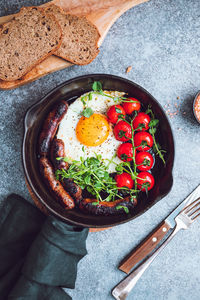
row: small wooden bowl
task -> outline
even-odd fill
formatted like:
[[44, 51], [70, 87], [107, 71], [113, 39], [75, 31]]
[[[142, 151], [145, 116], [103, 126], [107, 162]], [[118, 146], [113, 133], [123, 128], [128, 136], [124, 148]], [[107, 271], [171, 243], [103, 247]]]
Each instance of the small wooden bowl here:
[[200, 91], [199, 91], [196, 96], [193, 103], [193, 112], [196, 119], [199, 124], [200, 124], [200, 115], [199, 113], [199, 118], [196, 112], [195, 107], [197, 100], [200, 99]]

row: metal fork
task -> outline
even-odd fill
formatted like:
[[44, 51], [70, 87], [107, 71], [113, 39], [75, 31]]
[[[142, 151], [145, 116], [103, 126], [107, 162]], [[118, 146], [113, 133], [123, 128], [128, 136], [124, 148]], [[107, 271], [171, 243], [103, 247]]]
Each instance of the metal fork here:
[[133, 288], [144, 272], [158, 255], [166, 246], [176, 234], [179, 230], [183, 229], [187, 229], [200, 214], [200, 198], [198, 198], [187, 206], [177, 215], [175, 219], [175, 224], [176, 222], [175, 228], [171, 234], [161, 245], [154, 253], [143, 262], [131, 273], [115, 287], [112, 291], [112, 294], [116, 300], [124, 300], [127, 298], [128, 294]]

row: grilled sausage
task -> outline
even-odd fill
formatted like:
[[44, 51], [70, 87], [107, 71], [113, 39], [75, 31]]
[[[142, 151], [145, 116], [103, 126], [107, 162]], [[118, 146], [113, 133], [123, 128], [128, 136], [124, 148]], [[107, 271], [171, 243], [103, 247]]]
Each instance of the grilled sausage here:
[[57, 160], [58, 157], [65, 157], [64, 144], [64, 142], [60, 139], [58, 139], [54, 138], [51, 144], [50, 151], [50, 158], [53, 165], [56, 171], [58, 168], [59, 170], [63, 169], [67, 170], [68, 168], [68, 163], [62, 160], [63, 159]]
[[40, 171], [45, 180], [45, 181], [50, 189], [56, 197], [58, 201], [62, 203], [65, 207], [66, 209], [70, 209], [74, 208], [74, 201], [70, 195], [66, 192], [62, 185], [55, 177], [53, 168], [51, 164], [47, 158], [45, 157], [41, 157], [39, 161]]
[[79, 204], [79, 203], [82, 199], [82, 190], [80, 186], [75, 183], [74, 183], [73, 179], [67, 178], [69, 179], [65, 178], [64, 178], [62, 183], [63, 183], [64, 188], [68, 191], [71, 196], [75, 199], [77, 204]]
[[[64, 142], [60, 139], [58, 139], [54, 138], [53, 143], [52, 141], [50, 153], [51, 161], [52, 162], [55, 169], [55, 170], [59, 169], [63, 169], [67, 170], [68, 168], [68, 163], [63, 161], [64, 160], [58, 160], [55, 158], [60, 157], [65, 157], [64, 144]], [[78, 204], [81, 199], [82, 199], [82, 190], [78, 185], [74, 183], [73, 179], [67, 178], [69, 179], [64, 178], [62, 182], [63, 185], [67, 192], [75, 199]]]
[[116, 215], [120, 213], [124, 213], [125, 212], [123, 208], [117, 209], [115, 209], [119, 206], [127, 207], [130, 211], [131, 210], [135, 207], [137, 203], [137, 199], [135, 197], [132, 203], [130, 200], [130, 197], [127, 197], [123, 199], [119, 199], [112, 202], [105, 202], [107, 201], [98, 202], [100, 203], [96, 205], [92, 204], [98, 201], [95, 199], [91, 199], [87, 198], [83, 199], [80, 203], [79, 208], [92, 214], [99, 215], [105, 215], [103, 216], [112, 215]]
[[43, 125], [42, 130], [39, 137], [39, 152], [40, 156], [47, 156], [49, 152], [50, 148], [50, 144], [54, 137], [56, 133], [58, 127], [61, 121], [66, 113], [68, 108], [68, 103], [63, 100], [61, 101], [60, 101], [48, 115]]

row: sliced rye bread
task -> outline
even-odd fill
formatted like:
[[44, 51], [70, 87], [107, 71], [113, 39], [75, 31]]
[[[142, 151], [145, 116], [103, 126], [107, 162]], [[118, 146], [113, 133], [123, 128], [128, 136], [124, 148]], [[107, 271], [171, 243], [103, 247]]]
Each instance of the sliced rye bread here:
[[98, 30], [95, 25], [88, 21], [86, 17], [81, 16], [77, 16], [66, 13], [59, 7], [53, 4], [45, 8], [46, 12], [53, 13], [55, 16], [61, 27], [63, 35], [62, 43], [60, 47], [54, 54], [71, 62], [80, 65], [84, 65], [88, 64], [96, 57], [99, 52], [98, 46], [98, 42], [100, 35]]
[[45, 10], [37, 7], [23, 7], [20, 11], [10, 22], [6, 23], [1, 27], [0, 34], [0, 79], [7, 81], [11, 81], [19, 79], [39, 63], [52, 54], [60, 47], [62, 40], [62, 33], [61, 28], [54, 15], [45, 13]]

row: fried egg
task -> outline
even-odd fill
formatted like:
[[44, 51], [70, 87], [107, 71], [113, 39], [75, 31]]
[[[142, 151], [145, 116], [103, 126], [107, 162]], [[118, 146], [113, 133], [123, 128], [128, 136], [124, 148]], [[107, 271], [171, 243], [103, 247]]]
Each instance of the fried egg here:
[[[108, 95], [106, 96], [91, 92], [88, 98], [89, 92], [83, 95], [77, 99], [70, 105], [66, 114], [60, 124], [58, 129], [57, 136], [58, 139], [62, 139], [65, 145], [65, 154], [69, 161], [69, 163], [75, 160], [79, 161], [81, 156], [85, 159], [88, 157], [93, 157], [97, 154], [102, 156], [103, 160], [108, 163], [111, 158], [113, 162], [110, 163], [108, 171], [111, 173], [115, 171], [116, 164], [120, 164], [121, 160], [115, 156], [117, 148], [122, 143], [116, 140], [113, 133], [113, 127], [108, 121], [106, 114], [108, 107], [116, 104], [113, 98], [108, 97], [110, 95], [114, 97], [124, 96], [124, 92], [110, 91], [103, 91]], [[83, 96], [85, 101], [85, 106], [92, 109], [94, 113], [88, 118], [80, 115], [84, 109], [84, 105], [81, 100]]]

